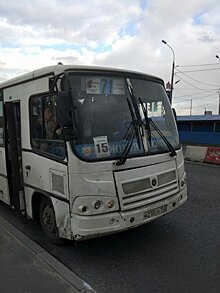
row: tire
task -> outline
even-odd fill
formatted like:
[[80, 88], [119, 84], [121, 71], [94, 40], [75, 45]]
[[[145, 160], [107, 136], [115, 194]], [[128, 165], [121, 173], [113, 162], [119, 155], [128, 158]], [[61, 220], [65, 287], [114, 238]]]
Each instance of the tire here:
[[41, 199], [39, 213], [40, 218], [40, 222], [43, 233], [45, 236], [49, 241], [50, 242], [57, 245], [62, 245], [64, 241], [63, 239], [59, 237], [58, 228], [57, 230], [55, 215], [52, 203], [48, 198], [44, 197]]

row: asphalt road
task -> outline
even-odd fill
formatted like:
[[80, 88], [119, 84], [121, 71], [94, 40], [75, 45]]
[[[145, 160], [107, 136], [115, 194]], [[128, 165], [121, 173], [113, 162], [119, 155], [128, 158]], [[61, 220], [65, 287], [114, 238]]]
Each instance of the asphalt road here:
[[60, 261], [77, 274], [99, 292], [105, 293], [156, 292], [184, 292], [215, 293], [220, 292], [220, 166], [201, 164], [186, 162], [188, 185], [188, 202], [183, 206], [174, 212], [144, 226], [118, 234], [98, 239], [81, 242], [76, 245], [68, 240], [63, 247], [57, 247], [48, 243], [42, 236], [38, 223], [29, 222], [25, 224], [4, 204], [0, 203], [0, 215], [6, 219], [29, 237], [47, 250]]

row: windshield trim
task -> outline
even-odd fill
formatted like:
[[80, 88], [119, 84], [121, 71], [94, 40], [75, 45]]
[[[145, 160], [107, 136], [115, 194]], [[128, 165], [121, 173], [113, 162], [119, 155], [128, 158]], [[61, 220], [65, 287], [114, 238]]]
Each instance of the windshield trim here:
[[103, 69], [104, 70], [94, 70], [82, 69], [78, 70], [68, 69], [69, 70], [65, 70], [65, 71], [69, 77], [72, 75], [88, 75], [86, 76], [95, 75], [99, 76], [97, 75], [111, 76], [123, 78], [129, 78], [129, 79], [133, 78], [148, 81], [157, 83], [162, 85], [164, 88], [165, 90], [165, 85], [163, 80], [161, 78], [154, 76], [149, 75], [142, 73], [138, 73], [126, 71], [109, 70], [107, 71]]

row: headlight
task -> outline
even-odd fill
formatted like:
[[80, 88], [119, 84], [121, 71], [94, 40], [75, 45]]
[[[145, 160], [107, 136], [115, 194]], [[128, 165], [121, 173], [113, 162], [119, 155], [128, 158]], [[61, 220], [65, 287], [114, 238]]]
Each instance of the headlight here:
[[86, 206], [79, 206], [78, 209], [81, 213], [85, 213], [88, 209], [88, 207]]
[[112, 198], [113, 197], [99, 196], [81, 196], [76, 198], [73, 204], [72, 211], [73, 213], [81, 215], [86, 215], [101, 214], [119, 210], [119, 208], [118, 201], [116, 197]]

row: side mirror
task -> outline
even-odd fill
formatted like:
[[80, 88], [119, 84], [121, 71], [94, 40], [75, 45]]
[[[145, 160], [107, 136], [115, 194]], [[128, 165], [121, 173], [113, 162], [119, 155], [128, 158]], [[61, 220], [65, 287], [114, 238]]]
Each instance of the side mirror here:
[[71, 115], [71, 105], [68, 93], [65, 91], [60, 91], [59, 93], [58, 91], [57, 102], [57, 121], [59, 125], [62, 129], [62, 134], [65, 141], [69, 141], [78, 137], [78, 136], [73, 126], [73, 119]]
[[72, 129], [73, 128], [64, 127], [62, 130], [62, 134], [64, 141], [70, 141], [77, 138], [78, 136], [77, 132]]
[[58, 92], [57, 101], [57, 120], [59, 125], [63, 127], [68, 125], [71, 121], [71, 115], [70, 111], [71, 107], [70, 105], [68, 93], [64, 91], [60, 91], [62, 92]]

